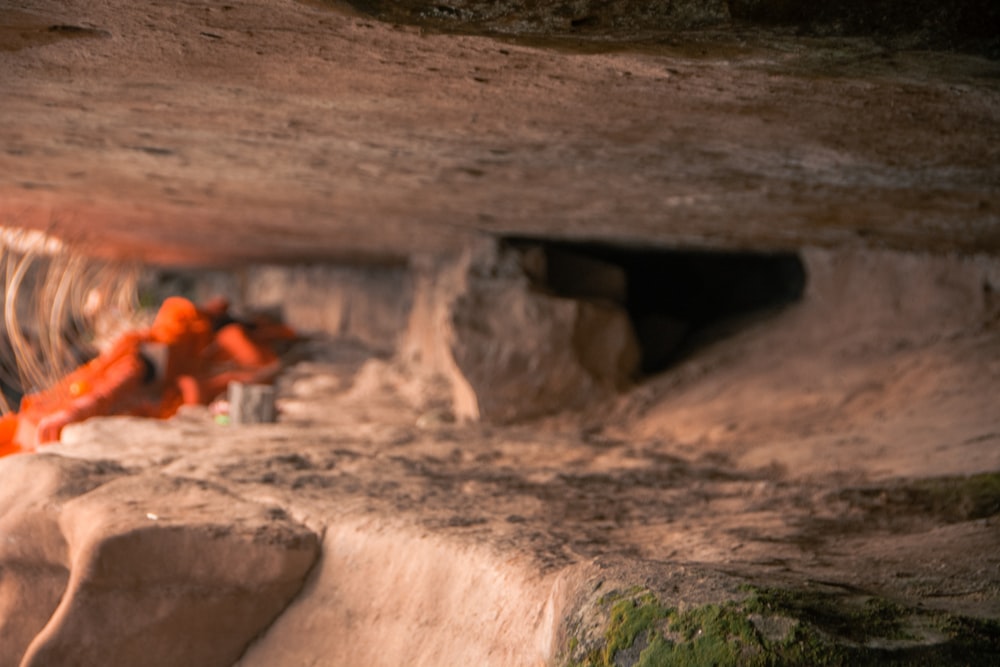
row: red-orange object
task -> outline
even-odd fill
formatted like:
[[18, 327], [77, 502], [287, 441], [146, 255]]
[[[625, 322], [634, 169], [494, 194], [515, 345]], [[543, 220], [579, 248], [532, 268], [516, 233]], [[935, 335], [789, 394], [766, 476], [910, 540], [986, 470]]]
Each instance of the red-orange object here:
[[295, 338], [288, 327], [262, 319], [247, 323], [229, 319], [226, 301], [215, 300], [199, 308], [185, 298], [171, 297], [164, 302], [150, 328], [145, 331], [128, 333], [120, 337], [111, 348], [90, 362], [76, 369], [48, 390], [24, 396], [18, 413], [0, 417], [0, 455], [33, 450], [40, 444], [57, 440], [64, 426], [98, 415], [131, 415], [167, 418], [183, 404], [207, 404], [222, 392], [231, 381], [248, 382], [268, 382], [278, 369], [278, 357], [270, 345], [278, 340]]

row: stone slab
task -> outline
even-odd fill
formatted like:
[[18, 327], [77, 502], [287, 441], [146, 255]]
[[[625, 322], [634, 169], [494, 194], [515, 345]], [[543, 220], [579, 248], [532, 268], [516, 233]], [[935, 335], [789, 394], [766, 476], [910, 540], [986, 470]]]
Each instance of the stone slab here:
[[339, 257], [360, 261], [401, 259], [419, 251], [453, 251], [478, 233], [605, 239], [648, 244], [773, 248], [815, 244], [994, 252], [1000, 245], [1000, 62], [947, 53], [897, 51], [866, 39], [793, 37], [783, 33], [724, 31], [687, 36], [664, 32], [633, 47], [624, 42], [580, 48], [449, 34], [385, 24], [333, 3], [252, 0], [234, 5], [210, 1], [137, 7], [121, 0], [59, 2], [40, 0], [25, 8], [6, 8], [0, 39], [0, 224], [50, 230], [96, 253], [187, 263]]

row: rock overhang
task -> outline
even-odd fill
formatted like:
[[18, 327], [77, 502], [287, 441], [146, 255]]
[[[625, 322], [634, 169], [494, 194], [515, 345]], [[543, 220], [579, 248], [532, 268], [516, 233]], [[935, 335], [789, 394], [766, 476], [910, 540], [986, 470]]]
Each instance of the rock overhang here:
[[0, 224], [49, 230], [95, 252], [168, 263], [219, 263], [282, 259], [400, 260], [419, 252], [455, 252], [477, 235], [518, 235], [694, 247], [788, 249], [805, 246], [874, 246], [937, 251], [994, 252], [1000, 245], [1000, 85], [1000, 64], [975, 55], [907, 50], [866, 37], [828, 37], [716, 24], [694, 30], [622, 31], [610, 42], [595, 25], [503, 39], [387, 24], [335, 3], [267, 2], [131, 8], [106, 0], [94, 3], [38, 3], [12, 12], [1, 35], [0, 80], [6, 99], [0, 110]]

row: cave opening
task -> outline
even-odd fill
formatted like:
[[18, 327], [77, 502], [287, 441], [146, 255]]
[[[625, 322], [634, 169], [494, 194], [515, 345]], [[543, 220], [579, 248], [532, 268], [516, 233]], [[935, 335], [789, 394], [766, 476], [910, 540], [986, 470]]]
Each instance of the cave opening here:
[[625, 309], [635, 332], [641, 355], [640, 375], [646, 377], [667, 370], [709, 343], [725, 338], [799, 300], [805, 289], [807, 274], [801, 258], [795, 252], [723, 251], [638, 247], [615, 244], [512, 238], [505, 242], [522, 254], [524, 267], [534, 287], [564, 298], [611, 301]]

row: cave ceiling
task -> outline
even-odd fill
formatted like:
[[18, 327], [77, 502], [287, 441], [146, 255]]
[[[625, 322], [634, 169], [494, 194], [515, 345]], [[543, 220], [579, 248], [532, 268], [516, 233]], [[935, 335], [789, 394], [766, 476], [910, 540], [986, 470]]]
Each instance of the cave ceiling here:
[[941, 252], [1000, 251], [1000, 72], [997, 7], [969, 0], [942, 8], [929, 2], [811, 3], [772, 0], [584, 1], [578, 2], [250, 0], [130, 3], [122, 0], [0, 1], [0, 225], [46, 230], [94, 253], [169, 263], [216, 263], [284, 259], [398, 260], [421, 252], [448, 252], [482, 233], [671, 246], [774, 249], [854, 245]]

